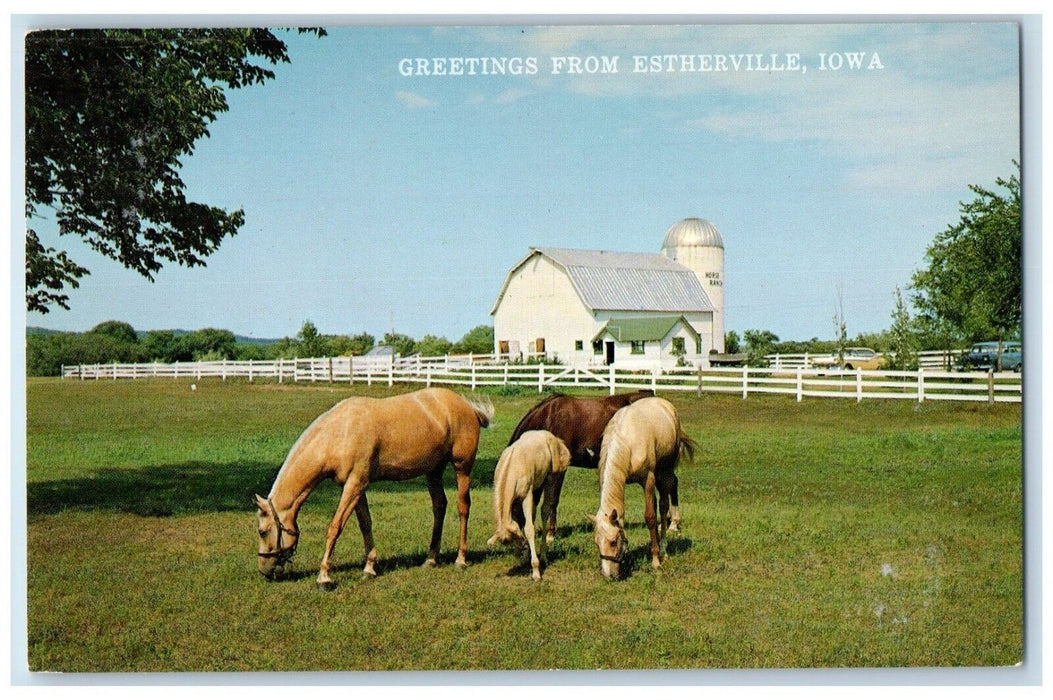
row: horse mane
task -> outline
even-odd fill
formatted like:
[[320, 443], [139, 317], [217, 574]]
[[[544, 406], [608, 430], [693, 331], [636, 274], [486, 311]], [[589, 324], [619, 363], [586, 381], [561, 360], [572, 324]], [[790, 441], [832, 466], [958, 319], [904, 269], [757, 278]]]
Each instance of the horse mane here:
[[618, 506], [623, 508], [624, 498], [624, 477], [613, 482], [616, 487], [620, 485], [619, 493], [615, 494], [609, 493], [605, 486], [611, 476], [611, 464], [617, 464], [620, 468], [624, 464], [624, 470], [628, 471], [628, 459], [622, 458], [627, 448], [617, 428], [621, 421], [624, 414], [619, 412], [614, 415], [605, 428], [604, 435], [601, 445], [598, 463], [601, 493], [601, 507], [608, 505], [603, 502], [604, 498], [614, 496], [619, 500]]
[[517, 532], [517, 526], [512, 517], [512, 502], [514, 498], [515, 476], [509, 466], [511, 459], [512, 451], [506, 448], [499, 458], [495, 471], [495, 480], [493, 486], [493, 509], [495, 528], [494, 539], [503, 544], [508, 544], [515, 536]]
[[495, 408], [489, 398], [474, 397], [463, 397], [475, 413], [482, 428], [488, 428], [495, 414]]
[[555, 400], [566, 398], [566, 395], [562, 393], [555, 393], [550, 396], [540, 401], [527, 412], [519, 422], [513, 431], [508, 444], [509, 446], [521, 437], [523, 432], [531, 429], [531, 422], [537, 414]]

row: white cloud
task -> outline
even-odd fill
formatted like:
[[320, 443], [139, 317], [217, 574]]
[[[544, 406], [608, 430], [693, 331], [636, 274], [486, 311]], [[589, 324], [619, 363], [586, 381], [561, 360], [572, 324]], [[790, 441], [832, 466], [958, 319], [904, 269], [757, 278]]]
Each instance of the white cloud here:
[[436, 102], [428, 98], [406, 91], [397, 91], [396, 98], [407, 107], [414, 110], [421, 109], [427, 109], [436, 106]]
[[514, 88], [506, 90], [495, 97], [493, 101], [497, 104], [509, 104], [517, 101], [531, 94], [530, 91]]

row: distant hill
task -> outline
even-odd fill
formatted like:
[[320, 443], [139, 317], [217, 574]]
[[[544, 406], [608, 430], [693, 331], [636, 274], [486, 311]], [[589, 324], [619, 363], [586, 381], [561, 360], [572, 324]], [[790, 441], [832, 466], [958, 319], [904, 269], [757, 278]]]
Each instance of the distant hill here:
[[[282, 339], [256, 338], [235, 334], [235, 342], [240, 343], [265, 345], [279, 342]], [[31, 326], [27, 326], [26, 331], [27, 335], [53, 335], [65, 333], [67, 331], [61, 331], [39, 327]], [[168, 329], [176, 336], [186, 335], [193, 332], [182, 329]], [[146, 335], [147, 331], [136, 331], [140, 338]]]

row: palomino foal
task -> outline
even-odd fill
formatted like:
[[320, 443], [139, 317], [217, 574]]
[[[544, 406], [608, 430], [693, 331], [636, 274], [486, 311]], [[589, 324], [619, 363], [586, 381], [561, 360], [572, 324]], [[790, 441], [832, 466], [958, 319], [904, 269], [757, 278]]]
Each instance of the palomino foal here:
[[534, 516], [537, 505], [544, 491], [544, 511], [552, 508], [552, 496], [553, 474], [563, 474], [567, 469], [572, 456], [562, 440], [545, 430], [533, 430], [525, 432], [512, 444], [502, 452], [495, 470], [493, 503], [495, 532], [487, 544], [492, 547], [497, 541], [503, 544], [527, 542], [529, 548], [533, 580], [541, 580], [540, 563], [535, 542]]

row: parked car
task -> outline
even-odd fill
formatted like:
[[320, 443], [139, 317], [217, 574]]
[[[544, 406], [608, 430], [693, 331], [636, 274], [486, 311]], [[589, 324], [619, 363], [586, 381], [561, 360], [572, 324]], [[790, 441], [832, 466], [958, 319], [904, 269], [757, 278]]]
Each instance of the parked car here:
[[885, 359], [873, 349], [862, 347], [849, 347], [844, 349], [843, 356], [840, 361], [836, 353], [826, 356], [819, 356], [811, 359], [811, 365], [820, 368], [833, 368], [838, 367], [848, 370], [872, 370], [882, 368]]
[[[996, 368], [998, 355], [998, 341], [993, 341], [974, 343], [969, 351], [962, 359], [962, 370], [967, 371], [987, 371]], [[1012, 341], [1003, 341], [1001, 365], [1003, 371], [1021, 371], [1022, 363], [1022, 350], [1021, 343]]]

